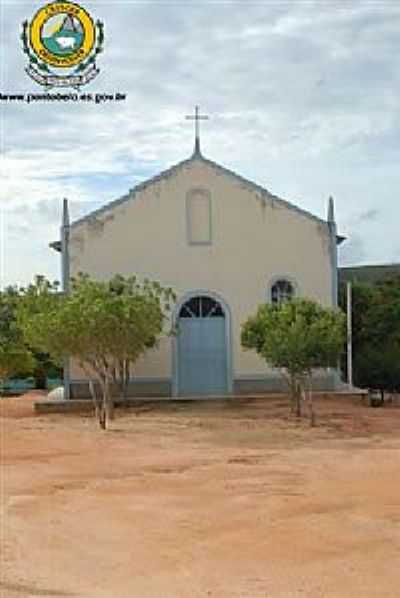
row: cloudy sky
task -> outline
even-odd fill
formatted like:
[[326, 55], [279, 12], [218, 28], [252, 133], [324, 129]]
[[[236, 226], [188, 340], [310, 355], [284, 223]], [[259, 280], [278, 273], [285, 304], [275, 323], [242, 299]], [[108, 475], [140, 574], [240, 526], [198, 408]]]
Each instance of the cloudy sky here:
[[[400, 110], [400, 3], [396, 0], [301, 1], [143, 1], [114, 1], [83, 2], [86, 8], [105, 23], [105, 51], [98, 60], [102, 73], [84, 91], [127, 94], [127, 102], [116, 104], [0, 104], [1, 117], [0, 198], [0, 254], [1, 284], [26, 283], [37, 273], [59, 278], [59, 258], [47, 245], [58, 237], [62, 197], [69, 197], [72, 220], [121, 195], [136, 184], [190, 155], [193, 147], [193, 126], [183, 118], [198, 104], [211, 118], [202, 126], [202, 151], [210, 158], [267, 187], [272, 192], [324, 218], [329, 195], [334, 195], [339, 231], [349, 239], [341, 248], [341, 264], [400, 262]], [[19, 45], [21, 21], [31, 18], [42, 3], [1, 0], [0, 93], [38, 92], [42, 91], [24, 72], [26, 58]]]

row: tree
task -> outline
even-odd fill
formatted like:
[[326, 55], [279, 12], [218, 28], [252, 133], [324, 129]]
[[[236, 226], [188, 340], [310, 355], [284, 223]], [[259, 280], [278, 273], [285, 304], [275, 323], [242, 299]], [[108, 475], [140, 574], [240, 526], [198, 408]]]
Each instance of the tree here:
[[15, 343], [8, 343], [4, 344], [0, 341], [0, 394], [4, 389], [4, 385], [8, 378], [20, 373], [26, 374], [30, 374], [34, 368], [35, 362], [32, 354], [23, 344]]
[[[7, 377], [21, 377], [32, 374], [35, 380], [35, 388], [41, 389], [45, 389], [47, 384], [47, 378], [50, 374], [56, 377], [60, 375], [60, 365], [53, 362], [48, 354], [37, 350], [37, 349], [24, 343], [23, 338], [23, 334], [17, 321], [17, 311], [22, 295], [32, 292], [33, 288], [38, 288], [46, 283], [43, 277], [37, 276], [35, 285], [31, 285], [26, 289], [22, 289], [15, 287], [7, 287], [0, 295], [0, 338], [5, 335], [8, 340], [7, 345], [11, 351], [11, 348], [9, 335], [12, 329], [14, 342], [17, 338], [20, 345], [17, 353], [22, 367], [14, 366]], [[22, 349], [27, 350], [31, 356], [27, 362], [21, 351]], [[8, 351], [8, 358], [11, 358], [11, 353]], [[5, 360], [5, 353], [3, 350], [3, 356]], [[56, 282], [53, 288], [57, 288]], [[18, 363], [18, 358], [16, 357], [16, 363]]]
[[[118, 276], [108, 282], [93, 281], [87, 275], [81, 275], [72, 282], [71, 294], [67, 295], [57, 293], [53, 285], [44, 280], [28, 289], [25, 296], [26, 300], [19, 311], [19, 319], [28, 341], [48, 352], [58, 360], [67, 355], [75, 359], [88, 376], [99, 422], [104, 430], [107, 426], [107, 420], [112, 419], [114, 405], [111, 386], [122, 377], [124, 385], [130, 372], [130, 366], [145, 352], [156, 345], [166, 326], [167, 315], [175, 298], [171, 289], [163, 288], [159, 283], [146, 280], [142, 284], [134, 277], [126, 278]], [[99, 400], [96, 394], [96, 382], [102, 391]]]
[[[374, 290], [374, 285], [366, 282], [360, 282], [352, 284], [352, 336], [353, 356], [359, 355], [359, 345], [362, 331], [364, 327], [363, 319], [367, 309], [371, 303]], [[339, 304], [345, 312], [347, 309], [347, 289], [346, 284], [341, 284], [339, 291]], [[347, 346], [345, 351], [343, 352], [341, 362], [341, 368], [347, 380], [348, 379], [347, 364]], [[354, 373], [354, 359], [353, 357], [353, 373]]]
[[242, 344], [245, 348], [254, 350], [267, 361], [269, 365], [280, 369], [289, 385], [292, 403], [292, 410], [301, 417], [301, 397], [305, 400], [308, 407], [311, 425], [315, 424], [315, 417], [312, 396], [312, 369], [335, 366], [343, 346], [344, 334], [344, 315], [338, 310], [325, 308], [313, 301], [305, 299], [295, 299], [279, 305], [264, 304], [259, 307], [255, 316], [250, 317], [242, 326]]
[[5, 381], [10, 377], [19, 373], [29, 374], [33, 369], [35, 365], [35, 361], [31, 352], [25, 344], [22, 333], [16, 322], [15, 315], [18, 293], [15, 289], [11, 287], [0, 293], [0, 388], [3, 389]]
[[[354, 381], [358, 387], [376, 389], [381, 391], [383, 397], [385, 392], [400, 392], [400, 277], [395, 277], [378, 283], [353, 283], [352, 289], [353, 355]], [[341, 299], [343, 305], [345, 300], [343, 291]]]

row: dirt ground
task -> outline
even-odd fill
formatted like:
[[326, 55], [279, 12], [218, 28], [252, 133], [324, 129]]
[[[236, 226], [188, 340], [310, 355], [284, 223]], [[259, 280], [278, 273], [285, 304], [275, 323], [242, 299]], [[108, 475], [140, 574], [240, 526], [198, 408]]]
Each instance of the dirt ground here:
[[0, 400], [1, 450], [1, 538], [2, 560], [1, 598], [31, 596], [101, 598], [242, 598], [274, 597], [341, 598], [400, 597], [400, 405], [376, 409], [361, 405], [360, 399], [320, 399], [317, 404], [319, 420], [315, 430], [289, 416], [286, 398], [156, 405], [118, 412], [109, 432], [100, 432], [91, 416], [69, 415], [33, 415], [32, 396]]

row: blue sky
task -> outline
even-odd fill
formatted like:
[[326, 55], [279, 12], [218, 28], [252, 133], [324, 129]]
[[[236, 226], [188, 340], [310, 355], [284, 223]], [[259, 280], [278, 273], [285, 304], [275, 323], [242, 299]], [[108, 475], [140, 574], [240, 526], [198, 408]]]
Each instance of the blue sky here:
[[[125, 92], [128, 100], [122, 104], [95, 105], [79, 104], [0, 105], [0, 218], [1, 284], [26, 283], [37, 273], [59, 278], [59, 257], [47, 247], [49, 242], [58, 238], [62, 197], [69, 197], [73, 219], [127, 192], [136, 183], [189, 156], [193, 147], [193, 128], [184, 118], [197, 103], [211, 118], [202, 127], [202, 148], [204, 155], [267, 187], [271, 192], [325, 218], [329, 194], [334, 196], [339, 230], [349, 238], [340, 251], [341, 264], [400, 262], [399, 208], [400, 88], [399, 49], [400, 3], [392, 1], [362, 1], [220, 2], [117, 2], [83, 2], [93, 16], [105, 22], [105, 50], [98, 60], [102, 74], [85, 89], [89, 92]], [[42, 3], [1, 0], [0, 87], [1, 93], [41, 91], [24, 73], [25, 59], [19, 40], [21, 21], [31, 18]]]

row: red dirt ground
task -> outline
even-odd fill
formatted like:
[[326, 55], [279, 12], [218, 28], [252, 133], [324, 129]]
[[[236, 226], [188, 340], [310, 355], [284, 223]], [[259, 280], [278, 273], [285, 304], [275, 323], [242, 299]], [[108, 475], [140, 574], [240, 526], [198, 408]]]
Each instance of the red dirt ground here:
[[91, 417], [75, 415], [34, 415], [32, 406], [37, 394], [20, 398], [0, 400], [2, 498], [1, 502], [2, 598], [41, 596], [57, 597], [108, 598], [262, 598], [396, 598], [400, 597], [400, 407], [396, 403], [376, 410], [362, 405], [358, 399], [318, 399], [318, 424], [315, 430], [289, 416], [286, 398], [156, 405], [120, 411], [108, 432], [101, 432]]

